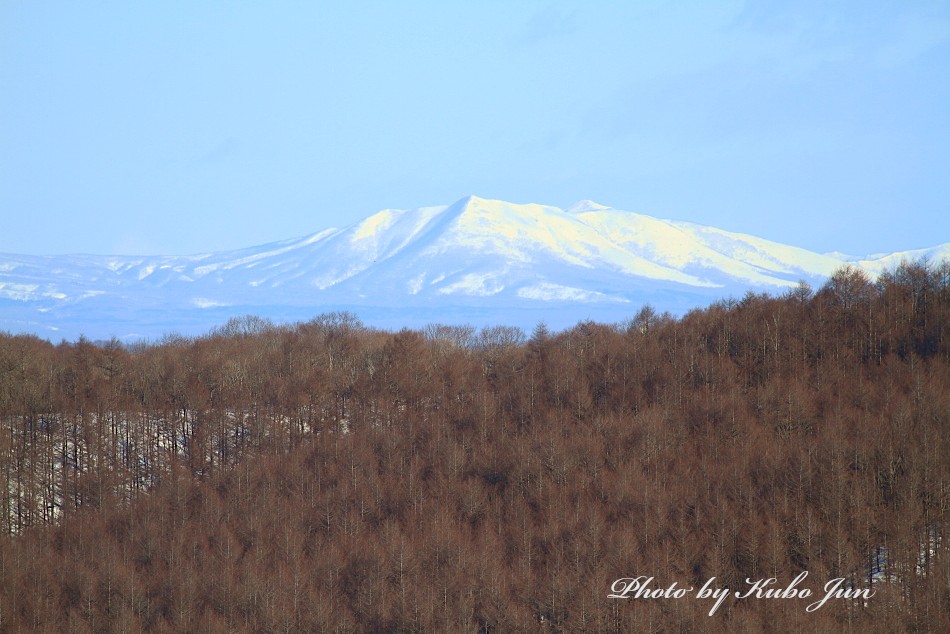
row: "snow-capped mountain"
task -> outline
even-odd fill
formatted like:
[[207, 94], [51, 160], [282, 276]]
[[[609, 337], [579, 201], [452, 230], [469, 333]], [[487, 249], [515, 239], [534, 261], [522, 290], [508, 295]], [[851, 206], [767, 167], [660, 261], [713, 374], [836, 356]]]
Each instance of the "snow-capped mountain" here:
[[587, 318], [609, 321], [634, 314], [644, 304], [675, 312], [749, 290], [777, 292], [795, 286], [800, 279], [818, 285], [847, 261], [875, 275], [905, 259], [950, 257], [950, 243], [930, 249], [859, 258], [814, 252], [750, 236], [689, 223], [665, 220], [582, 201], [565, 210], [537, 204], [515, 204], [470, 196], [448, 206], [381, 211], [343, 229], [328, 229], [309, 236], [235, 251], [187, 256], [46, 256], [0, 255], [0, 328], [16, 332], [33, 332], [48, 337], [157, 336], [165, 332], [200, 333], [232, 316], [249, 313], [281, 319], [304, 319], [327, 310], [352, 309], [368, 322], [387, 327], [415, 326], [430, 322], [502, 323], [529, 327], [540, 320], [559, 328]]

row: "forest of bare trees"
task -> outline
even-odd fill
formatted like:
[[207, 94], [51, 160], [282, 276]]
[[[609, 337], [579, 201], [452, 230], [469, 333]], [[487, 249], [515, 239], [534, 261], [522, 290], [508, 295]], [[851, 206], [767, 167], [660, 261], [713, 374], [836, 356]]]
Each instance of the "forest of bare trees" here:
[[[392, 333], [365, 327], [354, 314], [332, 313], [290, 327], [254, 317], [237, 318], [205, 336], [134, 345], [83, 340], [57, 344], [29, 336], [0, 336], [0, 631], [350, 632], [667, 631], [950, 631], [950, 266], [910, 262], [872, 281], [855, 269], [842, 269], [818, 290], [803, 284], [782, 296], [748, 295], [673, 318], [645, 307], [624, 324], [581, 323], [564, 332], [437, 325]], [[845, 578], [844, 587], [874, 589], [868, 600], [835, 599], [811, 613], [802, 599], [729, 599], [710, 617], [711, 603], [692, 599], [608, 599], [615, 579], [654, 576], [656, 585], [747, 587], [745, 579], [777, 578], [784, 585], [804, 570], [817, 594], [828, 579]]]

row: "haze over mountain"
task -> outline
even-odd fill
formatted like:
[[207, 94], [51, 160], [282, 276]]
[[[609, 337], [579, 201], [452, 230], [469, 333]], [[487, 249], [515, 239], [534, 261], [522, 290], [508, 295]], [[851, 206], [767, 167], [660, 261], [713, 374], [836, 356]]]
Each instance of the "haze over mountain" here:
[[781, 292], [804, 280], [816, 287], [846, 262], [875, 275], [906, 260], [950, 258], [950, 242], [928, 249], [859, 257], [819, 253], [751, 236], [685, 222], [665, 220], [582, 201], [565, 210], [537, 204], [517, 204], [469, 196], [451, 205], [380, 211], [355, 224], [294, 239], [233, 251], [185, 256], [0, 255], [0, 329], [56, 338], [156, 337], [169, 332], [199, 334], [230, 317], [250, 313], [279, 320], [304, 320], [322, 312], [343, 309], [355, 311], [367, 324], [395, 328], [435, 322], [515, 325], [529, 328], [541, 320], [558, 329], [588, 318], [609, 322], [634, 315], [644, 304], [676, 313], [728, 296], [739, 297], [748, 291]]

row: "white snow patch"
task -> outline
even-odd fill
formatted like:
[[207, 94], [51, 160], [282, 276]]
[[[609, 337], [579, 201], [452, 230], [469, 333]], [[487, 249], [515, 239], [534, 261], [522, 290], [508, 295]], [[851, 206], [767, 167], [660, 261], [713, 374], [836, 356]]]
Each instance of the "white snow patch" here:
[[205, 298], [193, 298], [191, 302], [196, 307], [205, 309], [207, 308], [211, 308], [228, 306], [227, 303], [217, 301]]
[[492, 279], [496, 276], [490, 273], [482, 274], [476, 274], [472, 273], [466, 275], [460, 280], [438, 290], [439, 294], [462, 294], [472, 296], [488, 296], [496, 294], [502, 291], [505, 286], [495, 279]]
[[314, 278], [310, 283], [322, 291], [328, 288], [360, 273], [365, 267], [354, 266], [341, 273], [336, 269], [324, 275]]
[[862, 257], [843, 253], [838, 251], [833, 251], [822, 254], [824, 255], [845, 262], [857, 261], [862, 259]]
[[210, 270], [214, 270], [219, 267], [223, 270], [229, 270], [241, 266], [245, 266], [248, 268], [255, 266], [264, 260], [273, 258], [276, 256], [289, 252], [297, 248], [297, 245], [292, 245], [256, 253], [243, 257], [211, 265], [206, 265]]
[[522, 298], [546, 301], [605, 302], [630, 303], [626, 298], [613, 297], [600, 292], [565, 286], [548, 282], [543, 282], [535, 285], [521, 288], [517, 291], [517, 295]]
[[219, 262], [214, 264], [205, 265], [196, 267], [191, 272], [197, 277], [202, 277], [218, 269], [221, 265]]
[[317, 233], [303, 240], [300, 244], [302, 246], [309, 245], [319, 241], [337, 232], [339, 230], [334, 228], [330, 228], [323, 231]]
[[423, 286], [426, 274], [423, 272], [408, 281], [407, 286], [408, 290], [410, 294], [414, 295], [418, 294], [421, 290]]
[[0, 282], [0, 296], [16, 300], [29, 300], [35, 298], [38, 285], [34, 284], [21, 284], [5, 282]]

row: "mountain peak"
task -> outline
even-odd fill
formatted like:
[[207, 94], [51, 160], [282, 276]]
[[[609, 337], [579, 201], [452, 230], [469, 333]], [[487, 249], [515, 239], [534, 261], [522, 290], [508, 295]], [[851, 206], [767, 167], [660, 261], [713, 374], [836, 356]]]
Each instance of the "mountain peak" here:
[[468, 195], [460, 199], [448, 206], [449, 215], [458, 216], [483, 206], [489, 200], [473, 195]]
[[611, 207], [603, 205], [591, 200], [585, 199], [575, 203], [565, 210], [568, 213], [576, 214], [593, 211], [599, 211], [611, 209]]
[[501, 200], [484, 198], [473, 195], [469, 195], [453, 203], [449, 208], [449, 216], [459, 218], [489, 218], [516, 217], [522, 215], [525, 209], [532, 206], [507, 202]]
[[497, 201], [493, 201], [471, 194], [460, 199], [451, 205], [451, 207], [464, 208], [481, 204], [488, 202], [499, 202]]

